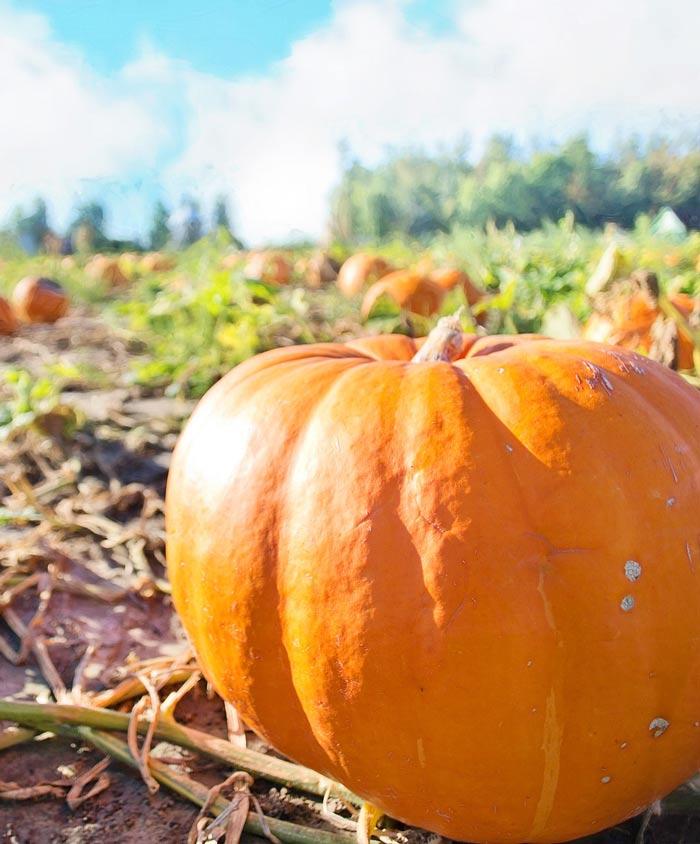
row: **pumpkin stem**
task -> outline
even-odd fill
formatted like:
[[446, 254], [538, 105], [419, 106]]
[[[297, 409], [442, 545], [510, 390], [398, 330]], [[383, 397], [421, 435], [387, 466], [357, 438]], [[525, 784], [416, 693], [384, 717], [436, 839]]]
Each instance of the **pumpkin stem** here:
[[459, 356], [463, 346], [463, 336], [461, 328], [460, 317], [463, 307], [454, 314], [440, 318], [435, 326], [430, 332], [423, 345], [411, 360], [414, 362], [443, 361], [451, 362]]
[[357, 829], [356, 838], [357, 844], [370, 844], [370, 839], [376, 828], [378, 822], [384, 813], [371, 804], [364, 802], [360, 811], [357, 823]]

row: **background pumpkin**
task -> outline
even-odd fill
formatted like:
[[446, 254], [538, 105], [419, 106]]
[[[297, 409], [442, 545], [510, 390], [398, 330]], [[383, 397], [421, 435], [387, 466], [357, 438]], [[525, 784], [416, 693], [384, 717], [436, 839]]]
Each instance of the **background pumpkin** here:
[[483, 291], [476, 287], [467, 274], [459, 269], [443, 267], [431, 270], [428, 274], [428, 278], [448, 291], [458, 286], [463, 288], [467, 302], [470, 306], [474, 305], [484, 297]]
[[118, 289], [127, 287], [131, 284], [129, 279], [120, 266], [119, 259], [100, 254], [96, 254], [85, 264], [85, 272], [88, 277], [97, 280], [106, 282], [110, 288]]
[[17, 315], [21, 321], [31, 323], [51, 323], [62, 317], [67, 313], [69, 305], [68, 297], [61, 285], [50, 279], [37, 276], [27, 276], [20, 280], [13, 291], [12, 302]]
[[283, 753], [342, 782], [390, 815], [454, 838], [473, 841], [556, 842], [594, 832], [632, 815], [694, 773], [700, 757], [700, 549], [697, 526], [700, 497], [700, 395], [674, 373], [633, 353], [588, 343], [525, 338], [466, 338], [463, 360], [413, 364], [417, 343], [406, 337], [374, 338], [362, 342], [283, 348], [260, 355], [236, 368], [205, 396], [186, 427], [173, 457], [167, 492], [167, 554], [174, 601], [209, 679], [255, 729]]
[[414, 270], [398, 270], [388, 274], [370, 286], [363, 299], [361, 307], [361, 314], [363, 318], [367, 318], [378, 299], [383, 295], [387, 295], [397, 303], [401, 308], [423, 316], [429, 316], [438, 312], [443, 302], [448, 289]]
[[[694, 367], [694, 342], [674, 322], [673, 316], [669, 316], [660, 306], [660, 292], [655, 274], [644, 271], [636, 271], [629, 280], [624, 280], [607, 295], [603, 294], [597, 301], [596, 308], [584, 326], [583, 338], [611, 344], [649, 355], [660, 361], [665, 350], [655, 348], [665, 325], [674, 329], [673, 338], [674, 348], [669, 351], [663, 361], [675, 369], [690, 370]], [[696, 325], [700, 316], [700, 302], [687, 294], [677, 293], [669, 297], [668, 302], [678, 313], [681, 322], [694, 319]]]
[[283, 256], [267, 252], [250, 253], [250, 255], [244, 269], [244, 275], [248, 278], [276, 285], [286, 285], [290, 282], [292, 268], [290, 262]]
[[391, 267], [383, 258], [365, 253], [356, 253], [348, 258], [342, 265], [338, 273], [337, 284], [342, 293], [348, 297], [352, 297], [360, 293], [366, 284], [373, 282], [393, 271]]
[[11, 305], [5, 298], [0, 296], [0, 335], [9, 335], [15, 333], [19, 326], [17, 318]]

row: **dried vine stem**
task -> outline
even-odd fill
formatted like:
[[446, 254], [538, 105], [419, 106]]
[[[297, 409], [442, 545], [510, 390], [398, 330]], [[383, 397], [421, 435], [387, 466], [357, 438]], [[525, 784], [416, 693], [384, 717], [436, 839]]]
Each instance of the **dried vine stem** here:
[[[322, 797], [329, 786], [329, 780], [311, 769], [248, 749], [235, 748], [227, 741], [213, 737], [206, 733], [182, 726], [169, 719], [159, 720], [154, 733], [154, 737], [206, 755], [233, 767], [247, 771], [255, 777], [260, 777], [296, 789]], [[96, 729], [127, 733], [130, 718], [129, 714], [94, 707], [51, 703], [35, 703], [0, 700], [0, 720], [7, 720], [44, 732], [60, 732], [62, 728], [90, 727]], [[354, 805], [361, 806], [363, 801], [347, 789], [334, 783], [333, 792]], [[139, 719], [137, 730], [140, 735], [145, 735], [149, 728], [149, 720]]]

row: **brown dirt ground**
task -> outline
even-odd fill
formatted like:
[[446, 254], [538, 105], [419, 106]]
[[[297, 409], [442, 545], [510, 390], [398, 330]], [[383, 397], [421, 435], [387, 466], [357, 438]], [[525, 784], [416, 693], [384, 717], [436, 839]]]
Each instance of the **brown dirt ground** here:
[[[89, 389], [79, 380], [71, 384], [60, 407], [0, 445], [0, 507], [31, 510], [26, 523], [0, 524], [0, 591], [36, 574], [40, 577], [11, 601], [12, 615], [0, 607], [0, 646], [10, 655], [21, 647], [21, 625], [32, 625], [26, 641], [27, 659], [17, 664], [0, 655], [0, 699], [35, 700], [39, 695], [48, 701], [47, 684], [36, 661], [37, 643], [44, 643], [61, 682], [70, 689], [82, 660], [82, 690], [87, 693], [113, 687], [135, 659], [173, 658], [187, 647], [168, 596], [164, 570], [163, 497], [170, 452], [191, 404], [146, 394], [128, 385], [124, 376], [129, 360], [142, 350], [95, 319], [81, 313], [54, 326], [25, 326], [16, 338], [0, 338], [0, 367], [22, 367], [37, 375], [44, 374], [48, 360], [80, 368], [86, 361], [104, 378], [100, 389]], [[88, 844], [107, 841], [122, 844], [163, 841], [184, 843], [198, 810], [163, 788], [151, 796], [136, 773], [113, 762], [109, 767], [110, 787], [73, 811], [56, 795], [14, 803], [0, 800], [0, 844]], [[55, 737], [0, 750], [0, 780], [30, 786], [83, 772], [101, 759], [101, 754], [81, 742]], [[199, 684], [177, 708], [179, 722], [224, 738], [227, 732], [223, 705]], [[253, 787], [268, 815], [309, 825], [325, 826], [307, 799], [260, 781]], [[649, 844], [699, 844], [700, 817], [663, 811], [651, 817], [643, 839]], [[208, 786], [221, 782], [230, 772], [224, 766], [193, 754], [184, 760], [188, 774]], [[590, 844], [631, 844], [638, 840], [641, 817], [584, 840]], [[419, 842], [426, 837], [408, 831], [406, 841]], [[155, 748], [172, 758], [176, 747]], [[41, 610], [40, 591], [52, 593]], [[271, 752], [252, 736], [252, 747]], [[6, 398], [0, 376], [0, 403]], [[77, 432], [67, 430], [78, 420]]]

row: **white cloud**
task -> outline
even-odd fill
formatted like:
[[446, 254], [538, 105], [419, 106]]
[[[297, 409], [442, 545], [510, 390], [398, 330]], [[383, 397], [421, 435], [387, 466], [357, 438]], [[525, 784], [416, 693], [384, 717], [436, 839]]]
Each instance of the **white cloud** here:
[[558, 138], [585, 130], [601, 146], [634, 130], [696, 128], [700, 125], [700, 105], [693, 81], [700, 78], [700, 53], [693, 42], [700, 27], [700, 5], [694, 0], [590, 0], [585, 6], [559, 0], [463, 0], [455, 3], [453, 32], [437, 36], [410, 23], [410, 4], [403, 0], [345, 0], [336, 4], [331, 22], [291, 46], [289, 56], [260, 75], [230, 80], [203, 74], [147, 45], [116, 79], [102, 79], [75, 54], [53, 40], [43, 18], [6, 11], [0, 4], [0, 109], [10, 115], [13, 132], [0, 134], [0, 196], [16, 195], [19, 188], [66, 197], [76, 181], [158, 175], [172, 200], [188, 190], [206, 200], [223, 191], [233, 197], [241, 235], [251, 241], [282, 239], [293, 233], [321, 234], [330, 192], [340, 173], [339, 143], [344, 140], [364, 161], [376, 161], [388, 147], [448, 145], [468, 136], [476, 151], [492, 131], [509, 131], [521, 140]]
[[3, 116], [3, 130], [0, 134], [0, 220], [18, 203], [26, 203], [39, 194], [49, 198], [59, 217], [65, 217], [74, 201], [82, 195], [90, 196], [92, 183], [103, 180], [116, 180], [138, 168], [154, 164], [159, 147], [164, 141], [166, 128], [159, 122], [135, 89], [123, 80], [108, 80], [95, 73], [78, 54], [53, 40], [45, 17], [19, 12], [0, 4], [0, 112]]

